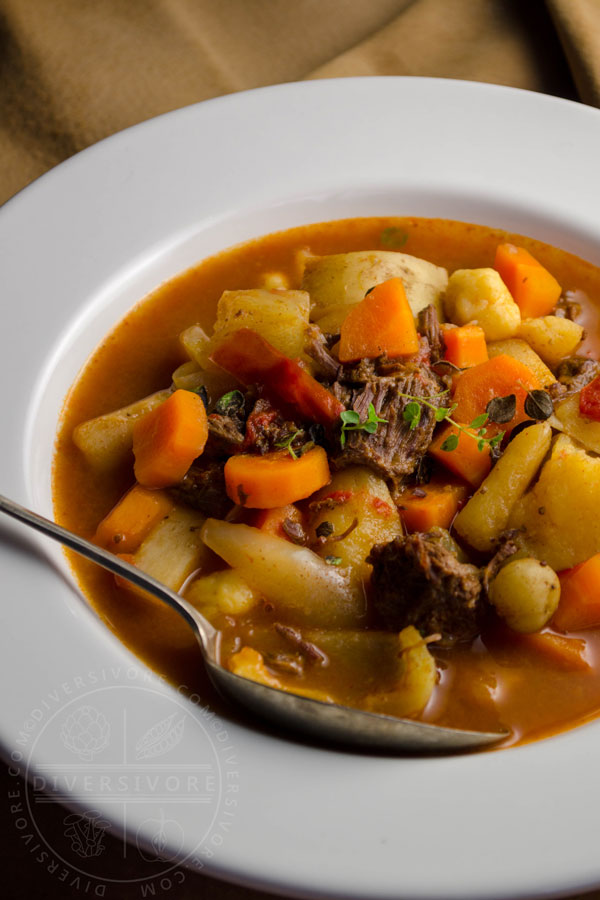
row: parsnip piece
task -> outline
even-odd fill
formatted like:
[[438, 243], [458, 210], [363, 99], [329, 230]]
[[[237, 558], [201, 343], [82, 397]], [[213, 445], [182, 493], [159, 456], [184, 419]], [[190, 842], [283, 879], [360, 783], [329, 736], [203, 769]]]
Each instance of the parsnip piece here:
[[361, 623], [365, 614], [365, 599], [361, 587], [352, 583], [347, 572], [328, 564], [312, 551], [244, 524], [235, 524], [208, 518], [202, 531], [202, 537], [207, 546], [220, 556], [255, 590], [259, 592], [275, 605], [277, 618], [291, 620], [295, 623], [307, 623], [317, 627], [355, 627]]
[[546, 365], [537, 353], [531, 347], [526, 341], [516, 338], [488, 343], [488, 354], [490, 358], [499, 355], [506, 354], [516, 359], [528, 367], [534, 374], [543, 388], [557, 381], [552, 371]]
[[571, 355], [582, 339], [584, 330], [582, 326], [566, 318], [549, 315], [541, 317], [524, 319], [519, 330], [519, 337], [523, 338], [542, 359], [551, 367], [556, 367], [562, 358]]
[[196, 363], [203, 375], [203, 383], [207, 390], [210, 400], [213, 404], [218, 398], [229, 391], [240, 387], [239, 382], [231, 375], [210, 361], [210, 356], [212, 345], [209, 337], [199, 325], [192, 325], [183, 331], [179, 337], [181, 345], [192, 361]]
[[487, 341], [497, 341], [513, 337], [517, 334], [521, 321], [520, 310], [498, 273], [493, 268], [459, 269], [450, 276], [444, 300], [445, 315], [455, 324], [462, 325], [473, 322], [479, 325], [484, 330]]
[[191, 360], [182, 364], [173, 372], [172, 377], [173, 384], [176, 389], [183, 389], [192, 391], [196, 391], [203, 385], [204, 381], [202, 370], [194, 361]]
[[600, 422], [584, 417], [580, 414], [579, 407], [580, 394], [578, 393], [569, 397], [557, 405], [551, 423], [558, 430], [563, 431], [572, 438], [580, 442], [588, 450], [600, 455]]
[[211, 343], [211, 352], [230, 334], [242, 328], [249, 328], [257, 332], [277, 349], [291, 358], [303, 357], [309, 315], [310, 299], [308, 294], [304, 291], [253, 289], [247, 290], [225, 291], [220, 298], [217, 309], [217, 318]]
[[442, 318], [441, 297], [449, 279], [446, 270], [425, 260], [395, 251], [359, 251], [327, 256], [306, 257], [302, 288], [310, 293], [312, 308], [312, 319], [318, 322], [331, 307], [349, 306], [362, 300], [370, 288], [392, 277], [398, 277], [402, 279], [408, 300], [414, 315], [432, 303]]
[[185, 595], [189, 602], [204, 612], [211, 610], [233, 616], [244, 614], [254, 607], [260, 599], [260, 594], [251, 588], [236, 571], [228, 569], [200, 577], [194, 580], [187, 589]]
[[399, 671], [398, 680], [394, 690], [368, 695], [365, 705], [368, 709], [378, 712], [403, 717], [415, 716], [422, 711], [428, 702], [435, 687], [437, 679], [437, 673], [434, 659], [418, 630], [413, 626], [407, 626], [398, 635], [399, 651]]
[[106, 470], [115, 467], [124, 461], [131, 450], [133, 441], [133, 425], [141, 417], [158, 406], [170, 396], [171, 390], [162, 390], [122, 408], [87, 421], [74, 428], [73, 437], [74, 443], [83, 453], [89, 463], [98, 470]]
[[349, 530], [348, 535], [341, 540], [325, 542], [317, 552], [324, 558], [331, 555], [342, 558], [341, 565], [348, 568], [352, 582], [358, 584], [369, 579], [372, 566], [365, 561], [375, 543], [388, 543], [403, 532], [399, 514], [385, 482], [367, 467], [352, 466], [335, 473], [330, 483], [313, 498], [317, 502], [333, 495], [340, 497], [348, 495], [346, 501], [329, 509], [326, 505], [317, 512], [311, 522], [311, 530], [314, 537], [318, 526], [327, 520], [333, 527], [332, 539], [338, 537]]
[[153, 529], [134, 554], [133, 562], [138, 567], [172, 589], [178, 591], [186, 580], [195, 570], [200, 569], [210, 561], [211, 555], [201, 538], [201, 529], [206, 518], [197, 511], [181, 507], [177, 507]]
[[514, 506], [508, 524], [510, 528], [526, 529], [520, 542], [529, 555], [545, 561], [556, 571], [573, 567], [600, 551], [600, 458], [590, 456], [566, 435], [561, 433], [554, 443], [549, 460], [544, 464], [537, 482]]
[[550, 448], [552, 432], [546, 421], [526, 428], [512, 440], [502, 456], [478, 489], [455, 519], [454, 526], [458, 534], [477, 550], [490, 551], [501, 533], [507, 528], [512, 508], [525, 492]]
[[560, 582], [552, 567], [533, 558], [521, 558], [507, 562], [492, 582], [489, 595], [492, 604], [511, 629], [520, 633], [529, 634], [541, 630], [549, 621], [557, 609], [560, 597]]

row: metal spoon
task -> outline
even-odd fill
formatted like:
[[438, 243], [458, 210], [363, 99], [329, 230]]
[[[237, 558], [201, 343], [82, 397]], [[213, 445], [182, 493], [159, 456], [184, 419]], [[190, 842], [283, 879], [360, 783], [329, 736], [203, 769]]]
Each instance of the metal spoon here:
[[508, 732], [494, 733], [453, 729], [406, 719], [368, 712], [303, 697], [266, 686], [235, 675], [219, 663], [220, 634], [202, 614], [182, 597], [139, 569], [51, 521], [0, 495], [0, 511], [34, 528], [148, 592], [178, 612], [192, 629], [198, 641], [209, 676], [217, 689], [224, 695], [271, 722], [281, 724], [298, 732], [343, 744], [373, 749], [412, 751], [447, 751], [478, 748], [507, 738]]

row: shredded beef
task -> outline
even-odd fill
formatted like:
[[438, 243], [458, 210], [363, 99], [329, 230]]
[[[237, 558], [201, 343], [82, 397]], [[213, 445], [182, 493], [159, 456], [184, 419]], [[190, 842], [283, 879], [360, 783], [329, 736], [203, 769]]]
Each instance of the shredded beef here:
[[253, 452], [263, 454], [275, 450], [278, 444], [285, 442], [291, 435], [298, 434], [293, 442], [293, 448], [298, 449], [307, 440], [304, 430], [291, 421], [286, 420], [282, 414], [265, 398], [259, 398], [255, 403], [246, 423], [246, 431], [244, 441], [241, 449], [245, 452]]
[[217, 413], [213, 413], [208, 416], [208, 426], [210, 438], [215, 450], [219, 450], [226, 454], [230, 455], [243, 444], [244, 438], [243, 422], [237, 417], [222, 415]]
[[573, 356], [561, 361], [556, 372], [557, 381], [546, 388], [553, 400], [560, 401], [579, 391], [594, 379], [600, 372], [600, 362], [584, 357]]
[[410, 400], [402, 394], [426, 398], [438, 395], [444, 386], [419, 355], [403, 361], [395, 361], [395, 371], [393, 375], [380, 376], [377, 370], [382, 361], [364, 360], [352, 368], [343, 367], [332, 389], [333, 393], [349, 408], [355, 410], [363, 422], [368, 416], [368, 406], [372, 403], [378, 416], [387, 421], [378, 425], [376, 432], [347, 431], [345, 448], [332, 458], [332, 462], [338, 468], [354, 464], [366, 465], [395, 484], [414, 471], [431, 443], [435, 422], [434, 411], [422, 405], [419, 425], [414, 429], [403, 419], [403, 412]]
[[505, 561], [511, 557], [519, 549], [515, 539], [519, 533], [519, 529], [513, 529], [502, 533], [497, 542], [497, 548], [495, 554], [485, 567], [482, 574], [482, 583], [485, 593], [488, 594], [490, 585], [502, 567]]
[[328, 381], [333, 381], [336, 379], [340, 363], [329, 351], [325, 336], [319, 327], [315, 325], [309, 325], [306, 331], [305, 353], [316, 363], [318, 374]]
[[479, 571], [474, 565], [459, 562], [456, 556], [445, 547], [439, 537], [430, 534], [414, 533], [374, 547], [367, 561], [373, 565], [372, 582], [374, 611], [388, 629], [399, 630], [412, 624], [425, 635], [440, 631], [446, 643], [471, 640], [478, 634], [482, 607], [482, 589]]
[[421, 335], [427, 338], [430, 352], [431, 364], [434, 365], [443, 357], [445, 347], [437, 311], [433, 305], [429, 305], [420, 311], [418, 315], [418, 330]]
[[210, 517], [224, 518], [231, 509], [233, 505], [227, 496], [225, 488], [224, 469], [224, 463], [215, 461], [202, 465], [198, 463], [192, 465], [181, 482], [172, 488], [170, 492], [174, 498], [199, 511]]
[[557, 317], [570, 319], [572, 321], [576, 321], [582, 312], [581, 304], [576, 300], [574, 294], [567, 290], [560, 298], [553, 313]]

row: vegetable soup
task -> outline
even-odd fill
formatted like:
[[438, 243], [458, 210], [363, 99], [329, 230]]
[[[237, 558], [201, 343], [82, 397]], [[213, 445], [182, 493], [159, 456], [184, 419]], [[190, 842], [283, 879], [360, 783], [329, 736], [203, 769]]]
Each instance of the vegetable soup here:
[[[600, 714], [600, 268], [538, 241], [482, 226], [437, 219], [365, 218], [298, 227], [229, 249], [162, 285], [130, 311], [94, 353], [68, 394], [60, 424], [53, 473], [56, 520], [125, 558], [186, 597], [222, 632], [222, 664], [241, 676], [316, 699], [452, 727], [510, 731], [506, 745], [544, 737]], [[80, 585], [106, 624], [140, 657], [169, 680], [214, 701], [193, 635], [175, 613], [85, 560], [70, 559]]]

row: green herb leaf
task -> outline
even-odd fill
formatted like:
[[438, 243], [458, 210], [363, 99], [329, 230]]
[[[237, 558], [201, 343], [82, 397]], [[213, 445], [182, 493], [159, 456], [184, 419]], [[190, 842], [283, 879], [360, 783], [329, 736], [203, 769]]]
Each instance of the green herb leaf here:
[[533, 390], [528, 392], [524, 407], [525, 412], [528, 417], [537, 421], [543, 421], [549, 418], [553, 412], [553, 405], [551, 397], [546, 391], [540, 390]]
[[396, 227], [387, 227], [382, 232], [380, 236], [380, 241], [383, 246], [397, 249], [403, 246], [407, 241], [409, 236], [407, 233]]
[[360, 422], [360, 417], [358, 413], [353, 410], [347, 410], [342, 412], [340, 417], [342, 421], [345, 425], [358, 425]]
[[206, 387], [202, 385], [192, 390], [192, 392], [197, 394], [201, 399], [205, 408], [208, 412], [208, 395]]
[[302, 433], [299, 430], [286, 436], [284, 440], [275, 444], [275, 447], [288, 450], [293, 459], [297, 459], [298, 457], [292, 446], [293, 441]]
[[330, 565], [337, 566], [341, 565], [342, 561], [342, 558], [338, 556], [326, 556], [325, 558], [325, 562]]
[[243, 409], [245, 404], [245, 399], [243, 394], [238, 390], [233, 390], [221, 396], [215, 406], [215, 410], [218, 414], [223, 415], [231, 416]]
[[325, 520], [318, 525], [316, 529], [316, 536], [320, 538], [323, 537], [327, 537], [331, 536], [334, 532], [334, 528], [333, 524], [329, 521]]
[[441, 446], [441, 450], [447, 452], [451, 452], [455, 450], [458, 446], [459, 442], [459, 438], [457, 434], [450, 434], [444, 441]]
[[490, 421], [495, 423], [502, 424], [510, 422], [514, 417], [516, 413], [516, 394], [511, 394], [504, 397], [495, 397], [491, 399], [487, 405], [486, 410]]
[[450, 409], [445, 407], [438, 407], [435, 411], [435, 418], [436, 422], [443, 421], [450, 413]]
[[487, 412], [478, 416], [471, 422], [469, 427], [474, 429], [478, 429], [485, 425], [488, 419], [488, 414]]
[[366, 420], [361, 422], [359, 414], [353, 410], [347, 410], [341, 413], [342, 427], [340, 437], [340, 445], [344, 449], [346, 441], [346, 433], [350, 431], [363, 431], [367, 433], [372, 434], [376, 432], [379, 424], [388, 422], [377, 415], [374, 405], [371, 403], [368, 408], [368, 415]]

